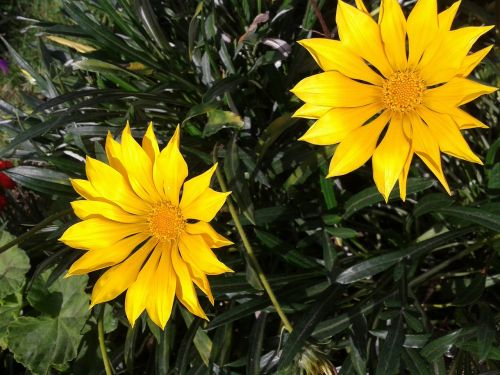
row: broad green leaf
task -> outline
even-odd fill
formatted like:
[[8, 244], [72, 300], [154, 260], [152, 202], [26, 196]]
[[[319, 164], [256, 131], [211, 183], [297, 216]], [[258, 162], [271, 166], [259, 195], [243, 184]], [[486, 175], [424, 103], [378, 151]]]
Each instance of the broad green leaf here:
[[18, 318], [21, 311], [22, 305], [22, 293], [16, 293], [3, 297], [0, 301], [0, 349], [7, 349], [7, 342], [8, 328], [10, 324]]
[[76, 357], [78, 348], [83, 334], [83, 330], [88, 314], [89, 297], [84, 291], [88, 278], [84, 276], [77, 276], [67, 279], [59, 278], [49, 285], [47, 282], [50, 277], [52, 271], [49, 269], [40, 274], [35, 280], [27, 296], [27, 301], [42, 314], [35, 316], [23, 316], [11, 323], [8, 329], [8, 336], [7, 341], [9, 350], [13, 353], [15, 359], [36, 375], [45, 375], [50, 373], [50, 368], [61, 369], [67, 368], [68, 362]]
[[[17, 246], [14, 246], [0, 254], [0, 300], [9, 295], [20, 292], [25, 283], [25, 276], [30, 268], [30, 264], [29, 259], [25, 252]], [[16, 237], [5, 231], [0, 231], [0, 247], [12, 241]]]
[[203, 130], [203, 136], [208, 137], [214, 134], [223, 129], [230, 128], [240, 130], [244, 127], [244, 123], [240, 116], [234, 113], [229, 111], [225, 111], [217, 109], [212, 109], [207, 112], [208, 120]]
[[442, 208], [438, 211], [445, 215], [456, 217], [465, 221], [475, 223], [492, 230], [496, 232], [500, 232], [500, 215], [495, 213], [486, 211], [485, 209], [469, 207], [454, 206], [450, 207]]

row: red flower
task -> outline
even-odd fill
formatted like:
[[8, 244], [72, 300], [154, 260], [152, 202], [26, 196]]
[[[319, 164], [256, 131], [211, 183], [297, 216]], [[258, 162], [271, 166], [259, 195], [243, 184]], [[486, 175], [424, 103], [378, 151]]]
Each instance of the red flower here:
[[[14, 181], [8, 176], [4, 173], [0, 172], [0, 186], [1, 186], [5, 189], [13, 189], [16, 185]], [[7, 160], [0, 160], [0, 170], [1, 170], [13, 167], [13, 163], [11, 161]]]

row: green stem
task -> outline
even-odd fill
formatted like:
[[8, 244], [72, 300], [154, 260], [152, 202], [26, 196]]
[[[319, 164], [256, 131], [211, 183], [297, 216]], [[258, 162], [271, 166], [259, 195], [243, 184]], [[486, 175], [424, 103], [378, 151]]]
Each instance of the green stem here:
[[99, 315], [98, 322], [97, 321], [98, 331], [98, 337], [99, 345], [104, 366], [106, 375], [113, 375], [113, 373], [112, 369], [110, 365], [109, 357], [108, 357], [105, 343], [104, 332], [103, 315], [104, 317], [104, 306], [103, 306]]
[[46, 218], [36, 225], [34, 226], [28, 231], [19, 236], [10, 242], [0, 247], [0, 254], [14, 246], [22, 243], [33, 235], [37, 232], [45, 227], [52, 222], [58, 219], [71, 213], [73, 209], [67, 209], [54, 214]]
[[[237, 211], [231, 200], [230, 196], [227, 203], [232, 218], [247, 254], [252, 267], [257, 274], [260, 282], [262, 286], [268, 295], [285, 328], [289, 332], [291, 332], [293, 328], [291, 324], [282, 309], [260, 265], [257, 259], [239, 218]], [[228, 190], [222, 174], [218, 168], [216, 171], [216, 176], [219, 184], [223, 192], [227, 192]], [[215, 158], [215, 151], [214, 153], [214, 160]]]

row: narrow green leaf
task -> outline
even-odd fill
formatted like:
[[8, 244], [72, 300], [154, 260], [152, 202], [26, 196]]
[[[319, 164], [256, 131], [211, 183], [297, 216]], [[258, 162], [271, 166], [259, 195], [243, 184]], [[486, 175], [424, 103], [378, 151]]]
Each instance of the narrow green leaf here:
[[260, 312], [259, 316], [256, 319], [249, 337], [250, 348], [249, 348], [247, 356], [247, 368], [246, 375], [257, 375], [261, 374], [260, 361], [262, 349], [264, 341], [265, 329], [267, 314], [266, 312]]
[[438, 211], [446, 215], [453, 216], [469, 222], [475, 223], [492, 230], [496, 232], [500, 232], [500, 215], [490, 212], [484, 210], [484, 209], [468, 207], [454, 206], [452, 207], [442, 208]]
[[376, 370], [375, 375], [390, 375], [399, 373], [399, 368], [401, 353], [403, 349], [404, 337], [403, 315], [400, 313], [396, 321], [393, 321], [389, 329], [387, 337], [380, 351], [378, 364]]

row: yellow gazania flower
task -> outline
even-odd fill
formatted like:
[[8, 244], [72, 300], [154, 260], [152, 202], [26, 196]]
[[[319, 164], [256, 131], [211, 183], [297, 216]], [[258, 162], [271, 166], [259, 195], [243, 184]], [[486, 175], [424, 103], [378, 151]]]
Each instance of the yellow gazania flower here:
[[[336, 17], [340, 40], [316, 38], [300, 41], [325, 72], [303, 79], [291, 91], [305, 103], [293, 116], [318, 120], [300, 139], [316, 145], [327, 145], [339, 143], [331, 162], [328, 177], [346, 174], [360, 167], [372, 157], [373, 176], [378, 189], [386, 200], [399, 178], [401, 199], [405, 199], [407, 174], [414, 154], [418, 155], [439, 180], [446, 190], [450, 192], [441, 167], [440, 152], [469, 161], [482, 164], [481, 160], [473, 153], [459, 130], [486, 126], [458, 107], [482, 95], [494, 92], [496, 88], [486, 86], [466, 78], [490, 50], [491, 46], [474, 53], [468, 54], [474, 42], [494, 26], [471, 27], [449, 30], [461, 1], [456, 2], [448, 9], [438, 14], [436, 0], [418, 0], [406, 21], [398, 0], [382, 0], [378, 24], [370, 16], [361, 0], [356, 0], [357, 8], [339, 0]], [[387, 131], [379, 143], [378, 141], [388, 123]]]
[[[120, 145], [108, 134], [106, 141], [106, 152], [109, 165], [87, 156], [86, 171], [88, 180], [76, 179], [71, 181], [75, 190], [85, 199], [71, 202], [76, 215], [83, 220], [67, 229], [60, 240], [68, 246], [88, 251], [72, 265], [67, 276], [83, 274], [111, 266], [97, 281], [92, 292], [92, 305], [112, 300], [126, 290], [125, 309], [128, 320], [133, 325], [144, 309], [157, 325], [164, 328], [170, 316], [175, 296], [192, 313], [206, 319], [206, 315], [200, 306], [193, 283], [205, 293], [213, 304], [213, 298], [206, 275], [219, 274], [232, 271], [218, 260], [211, 249], [233, 244], [229, 240], [218, 234], [209, 223], [225, 202], [228, 193], [217, 192], [208, 187], [217, 164], [205, 172], [184, 182], [188, 174], [188, 167], [179, 150], [179, 126], [165, 148], [160, 152], [151, 124], [142, 140], [142, 147], [134, 140], [128, 123], [122, 134]], [[179, 202], [181, 188], [182, 196]]]

